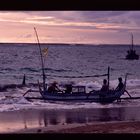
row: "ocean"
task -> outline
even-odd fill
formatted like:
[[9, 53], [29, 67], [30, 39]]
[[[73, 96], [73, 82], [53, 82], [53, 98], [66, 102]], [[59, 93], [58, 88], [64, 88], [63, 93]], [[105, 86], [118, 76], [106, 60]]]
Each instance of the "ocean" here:
[[[23, 79], [24, 73], [26, 77], [26, 82], [27, 86], [20, 88], [9, 88], [5, 91], [0, 91], [0, 117], [4, 119], [0, 119], [0, 132], [3, 132], [4, 122], [8, 122], [10, 118], [4, 117], [4, 114], [9, 113], [14, 115], [14, 111], [23, 111], [27, 110], [22, 117], [17, 117], [16, 121], [19, 120], [18, 125], [29, 120], [25, 117], [29, 112], [29, 110], [41, 110], [33, 116], [31, 114], [29, 115], [33, 120], [29, 119], [30, 124], [29, 127], [36, 127], [32, 124], [39, 121], [38, 116], [43, 116], [44, 112], [47, 112], [48, 115], [45, 116], [46, 120], [51, 119], [50, 115], [53, 111], [53, 117], [57, 123], [49, 122], [49, 124], [54, 125], [65, 123], [83, 123], [78, 120], [84, 119], [84, 123], [95, 121], [118, 121], [140, 120], [140, 100], [125, 100], [121, 102], [115, 102], [111, 104], [90, 103], [78, 102], [80, 103], [45, 101], [35, 100], [30, 102], [23, 97], [23, 95], [27, 90], [32, 89], [38, 90], [38, 86], [34, 86], [36, 85], [38, 80], [42, 83], [42, 73], [39, 49], [37, 44], [23, 43], [0, 43], [0, 87], [15, 84], [21, 84]], [[125, 73], [128, 73], [127, 84], [126, 89], [133, 97], [140, 96], [140, 60], [126, 60], [125, 57], [130, 46], [128, 45], [97, 45], [75, 44], [41, 44], [41, 48], [48, 48], [48, 53], [44, 56], [45, 72], [47, 76], [46, 81], [47, 84], [57, 81], [61, 89], [67, 83], [71, 82], [76, 85], [85, 85], [87, 92], [93, 90], [97, 90], [101, 88], [103, 79], [108, 77], [104, 76], [97, 77], [94, 75], [100, 75], [107, 74], [108, 67], [110, 67], [110, 88], [113, 89], [117, 86], [118, 82], [118, 77], [122, 77], [124, 82]], [[136, 53], [140, 55], [140, 46], [136, 45], [134, 48], [136, 49]], [[34, 93], [28, 93], [28, 96], [41, 96], [36, 92]], [[5, 128], [5, 132], [8, 130], [9, 126]], [[67, 117], [69, 117], [70, 122], [67, 122]], [[126, 94], [122, 96], [128, 97], [128, 95]], [[106, 115], [106, 117], [101, 117], [102, 115]], [[90, 115], [92, 111], [94, 115]], [[63, 119], [58, 120], [59, 117]], [[34, 123], [30, 123], [33, 121], [34, 119]]]

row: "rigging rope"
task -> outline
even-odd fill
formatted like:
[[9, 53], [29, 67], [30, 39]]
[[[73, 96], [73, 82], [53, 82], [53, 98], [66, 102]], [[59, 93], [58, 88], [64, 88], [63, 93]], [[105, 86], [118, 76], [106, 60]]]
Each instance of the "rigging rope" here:
[[64, 76], [54, 75], [50, 75], [46, 74], [46, 76], [61, 77], [62, 78], [85, 78], [94, 77], [98, 77], [107, 76], [108, 74], [97, 75], [85, 76]]

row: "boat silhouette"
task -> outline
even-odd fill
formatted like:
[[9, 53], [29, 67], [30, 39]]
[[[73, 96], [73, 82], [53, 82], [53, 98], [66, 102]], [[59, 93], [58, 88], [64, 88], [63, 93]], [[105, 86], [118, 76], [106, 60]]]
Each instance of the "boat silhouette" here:
[[133, 34], [131, 34], [131, 38], [132, 42], [131, 48], [127, 51], [126, 59], [129, 60], [138, 60], [139, 59], [139, 55], [137, 53], [136, 55], [136, 50], [134, 49], [133, 38]]

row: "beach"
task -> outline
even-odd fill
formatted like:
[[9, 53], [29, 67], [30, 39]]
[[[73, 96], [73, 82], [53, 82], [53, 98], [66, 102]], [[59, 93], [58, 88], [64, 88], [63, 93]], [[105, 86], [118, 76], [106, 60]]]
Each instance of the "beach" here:
[[136, 122], [130, 121], [132, 122], [109, 122], [95, 123], [89, 124], [77, 125], [73, 125], [63, 126], [48, 128], [50, 129], [43, 127], [41, 129], [41, 127], [30, 129], [24, 129], [13, 133], [21, 134], [28, 133], [37, 133], [35, 134], [44, 133], [48, 134], [53, 133], [58, 133], [62, 134], [69, 133], [75, 133], [79, 134], [80, 133], [85, 134], [92, 133], [99, 134], [97, 133], [106, 134], [136, 134], [140, 134], [140, 121]]
[[70, 133], [79, 134], [77, 133], [87, 134], [91, 133], [92, 134], [113, 134], [122, 134], [126, 133], [131, 134], [140, 134], [140, 127], [139, 112], [138, 108], [127, 107], [125, 108], [119, 107], [117, 108], [112, 108], [84, 109], [64, 109], [58, 110], [36, 109], [27, 109], [12, 111], [4, 112], [0, 112], [0, 134], [41, 134], [39, 133], [48, 134], [65, 134]]

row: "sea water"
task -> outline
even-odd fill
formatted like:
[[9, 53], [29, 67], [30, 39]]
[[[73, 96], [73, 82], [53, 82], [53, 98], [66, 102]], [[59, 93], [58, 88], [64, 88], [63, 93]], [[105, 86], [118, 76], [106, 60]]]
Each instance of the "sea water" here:
[[[101, 88], [103, 79], [108, 77], [105, 76], [97, 77], [94, 75], [102, 75], [107, 73], [108, 65], [110, 68], [110, 88], [113, 89], [117, 86], [118, 82], [118, 77], [122, 77], [124, 82], [125, 73], [128, 73], [127, 81], [127, 85], [126, 90], [133, 96], [140, 96], [140, 60], [126, 60], [125, 57], [130, 46], [128, 45], [103, 45], [69, 44], [41, 44], [42, 51], [44, 48], [48, 48], [47, 56], [43, 54], [44, 63], [45, 67], [45, 72], [47, 76], [46, 83], [49, 84], [53, 82], [53, 81], [57, 81], [61, 88], [65, 84], [70, 82], [76, 85], [82, 85], [86, 86], [87, 93], [92, 90], [97, 90]], [[115, 102], [111, 104], [90, 103], [78, 102], [74, 103], [70, 102], [47, 101], [35, 100], [31, 102], [25, 99], [23, 95], [26, 91], [30, 89], [34, 89], [38, 90], [38, 86], [27, 86], [31, 83], [36, 85], [38, 80], [42, 83], [42, 73], [41, 62], [38, 45], [36, 44], [9, 43], [0, 44], [0, 86], [4, 86], [12, 84], [21, 84], [25, 73], [27, 87], [10, 89], [10, 88], [5, 91], [0, 91], [0, 112], [9, 112], [17, 110], [36, 109], [42, 110], [53, 111], [51, 110], [58, 112], [64, 110], [70, 111], [74, 109], [78, 110], [87, 109], [91, 109], [95, 110], [100, 109], [112, 109], [116, 108], [120, 109], [126, 108], [135, 108], [139, 109], [140, 105], [140, 100], [125, 100], [119, 103]], [[136, 119], [131, 113], [127, 113], [129, 109], [124, 114], [129, 116], [127, 118], [131, 118], [130, 115], [134, 119], [139, 120], [139, 111], [135, 112], [138, 113]], [[135, 48], [137, 54], [140, 54], [140, 46], [136, 45]], [[28, 96], [41, 96], [36, 92], [34, 93], [28, 93]], [[122, 96], [128, 97], [128, 95], [126, 94]], [[123, 111], [121, 110], [119, 113]]]
[[[118, 83], [118, 77], [122, 77], [124, 82], [125, 73], [128, 73], [127, 82], [127, 89], [129, 93], [133, 96], [140, 96], [140, 60], [126, 60], [125, 57], [130, 46], [128, 45], [100, 45], [64, 44], [41, 44], [42, 51], [44, 48], [48, 48], [47, 55], [43, 55], [46, 75], [47, 75], [46, 82], [48, 84], [52, 83], [53, 81], [57, 81], [61, 88], [65, 84], [70, 82], [76, 85], [82, 85], [86, 86], [87, 93], [92, 90], [97, 90], [101, 88], [103, 79], [108, 77], [106, 76], [97, 77], [94, 75], [102, 75], [107, 73], [108, 65], [110, 68], [110, 88], [112, 89], [116, 87]], [[26, 77], [26, 84], [32, 83], [37, 84], [38, 79], [42, 83], [42, 72], [40, 56], [39, 52], [39, 48], [37, 44], [8, 44], [0, 44], [0, 85], [3, 86], [13, 84], [21, 84], [25, 73]], [[26, 100], [22, 96], [27, 90], [32, 89], [38, 89], [38, 87], [27, 87], [11, 89], [10, 88], [5, 91], [0, 92], [0, 105], [5, 107], [0, 107], [0, 111], [4, 111], [6, 109], [5, 105], [11, 108], [13, 104], [16, 109], [15, 103], [17, 103], [19, 109], [27, 105], [32, 107], [37, 104], [41, 106], [47, 104], [46, 106], [49, 108], [58, 108], [62, 106], [64, 108], [71, 108], [76, 107], [72, 105], [58, 104], [56, 102], [56, 105], [52, 103], [48, 105], [46, 102], [45, 104], [40, 101], [33, 102], [31, 103]], [[99, 107], [101, 106], [93, 102], [93, 105], [86, 103], [85, 107], [92, 106]], [[135, 46], [137, 54], [140, 54], [140, 46]], [[29, 93], [28, 95], [34, 95], [38, 96], [40, 93]], [[8, 97], [12, 96], [13, 98]]]

